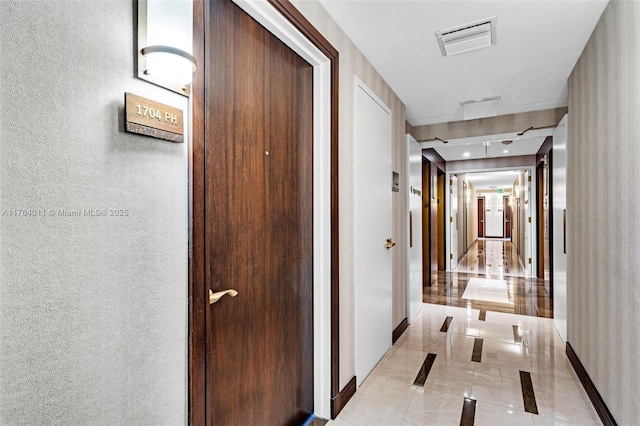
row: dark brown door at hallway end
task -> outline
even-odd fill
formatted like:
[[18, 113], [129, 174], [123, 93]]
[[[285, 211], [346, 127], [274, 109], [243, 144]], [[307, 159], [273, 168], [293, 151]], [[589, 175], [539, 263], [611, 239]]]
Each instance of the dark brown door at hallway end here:
[[511, 214], [510, 197], [506, 196], [503, 199], [503, 204], [504, 208], [503, 212], [504, 226], [504, 238], [509, 239], [511, 238]]
[[313, 411], [313, 153], [313, 68], [229, 0], [206, 2], [205, 37], [206, 78], [205, 89], [205, 251], [207, 282], [213, 292], [236, 289], [237, 297], [224, 296], [207, 311], [206, 414], [208, 424], [233, 425], [300, 425]]
[[485, 212], [484, 203], [485, 199], [483, 197], [479, 197], [478, 200], [478, 236], [479, 238], [483, 238], [485, 236], [484, 232], [485, 228]]

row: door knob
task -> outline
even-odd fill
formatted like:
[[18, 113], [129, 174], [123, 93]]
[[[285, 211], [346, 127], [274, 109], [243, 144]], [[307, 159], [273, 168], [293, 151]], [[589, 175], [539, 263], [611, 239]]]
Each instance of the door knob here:
[[220, 300], [221, 298], [227, 294], [231, 297], [234, 297], [238, 295], [237, 291], [233, 289], [230, 289], [214, 293], [213, 293], [211, 289], [209, 289], [209, 304], [213, 304]]
[[389, 239], [386, 240], [385, 244], [385, 248], [388, 249], [389, 249], [396, 245], [395, 242], [392, 241], [390, 237]]

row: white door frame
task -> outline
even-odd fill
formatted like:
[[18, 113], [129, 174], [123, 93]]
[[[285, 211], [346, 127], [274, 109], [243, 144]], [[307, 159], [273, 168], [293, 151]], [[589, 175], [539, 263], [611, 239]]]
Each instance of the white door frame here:
[[232, 0], [241, 8], [295, 52], [313, 66], [313, 207], [313, 248], [313, 270], [314, 348], [314, 411], [317, 416], [330, 419], [331, 375], [331, 137], [331, 61], [301, 33], [277, 10], [266, 0]]

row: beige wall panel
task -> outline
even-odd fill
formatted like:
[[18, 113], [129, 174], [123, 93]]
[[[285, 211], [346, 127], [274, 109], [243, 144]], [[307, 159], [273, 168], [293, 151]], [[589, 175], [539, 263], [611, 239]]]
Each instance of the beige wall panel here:
[[640, 351], [639, 305], [640, 297], [638, 254], [640, 250], [640, 192], [638, 188], [640, 175], [640, 1], [615, 1], [610, 2], [569, 78], [568, 174], [567, 191], [568, 323], [568, 340], [596, 386], [618, 424], [636, 424], [640, 410], [640, 371], [637, 367], [637, 356]]
[[410, 127], [411, 133], [418, 141], [432, 140], [436, 137], [446, 140], [477, 136], [490, 135], [523, 131], [531, 127], [537, 128], [552, 127], [556, 126], [567, 112], [567, 107], [553, 109], [492, 117], [469, 120]]
[[467, 221], [468, 221], [467, 228], [467, 241], [468, 245], [467, 250], [475, 243], [478, 237], [478, 213], [477, 196], [477, 192], [474, 186], [468, 181], [468, 187], [471, 191], [470, 196], [470, 203], [468, 204]]
[[534, 167], [536, 164], [536, 155], [527, 155], [523, 156], [503, 157], [474, 159], [457, 161], [451, 161], [447, 162], [447, 171], [452, 173], [459, 172], [464, 172], [481, 171], [489, 169], [506, 168], [511, 168]]
[[354, 271], [353, 267], [354, 251], [354, 174], [353, 117], [354, 75], [360, 78], [392, 111], [392, 167], [400, 176], [400, 192], [393, 192], [392, 200], [393, 239], [396, 243], [393, 256], [393, 295], [392, 316], [394, 329], [406, 316], [405, 281], [406, 232], [405, 169], [406, 145], [404, 141], [405, 129], [405, 106], [351, 41], [316, 0], [309, 1], [293, 0], [292, 2], [301, 12], [332, 44], [339, 52], [339, 86], [340, 90], [339, 115], [339, 168], [340, 190], [339, 200], [340, 212], [340, 362], [340, 388], [344, 387], [355, 374], [354, 341], [355, 337], [354, 294]]

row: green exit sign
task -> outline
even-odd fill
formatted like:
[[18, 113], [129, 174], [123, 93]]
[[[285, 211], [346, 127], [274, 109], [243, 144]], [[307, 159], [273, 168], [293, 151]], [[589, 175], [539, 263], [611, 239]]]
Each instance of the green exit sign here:
[[504, 189], [500, 189], [502, 188], [498, 189], [495, 191], [499, 194], [502, 194], [504, 191]]

